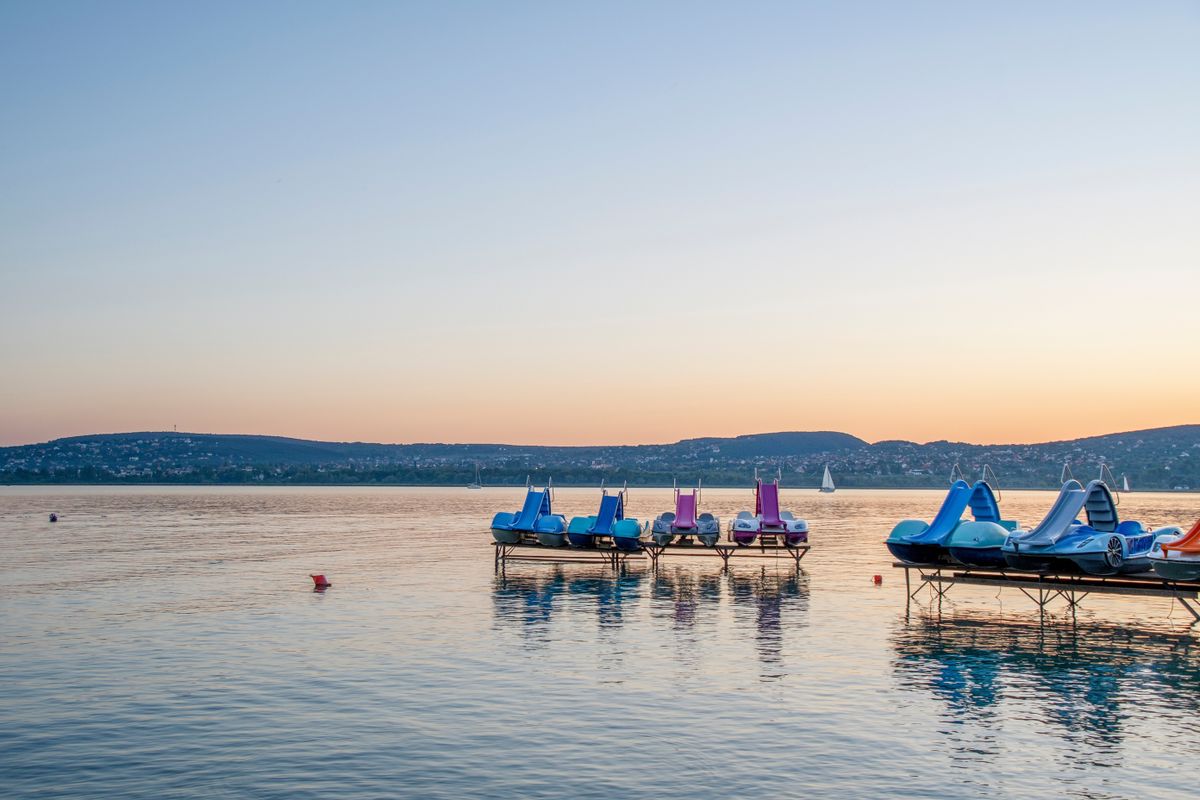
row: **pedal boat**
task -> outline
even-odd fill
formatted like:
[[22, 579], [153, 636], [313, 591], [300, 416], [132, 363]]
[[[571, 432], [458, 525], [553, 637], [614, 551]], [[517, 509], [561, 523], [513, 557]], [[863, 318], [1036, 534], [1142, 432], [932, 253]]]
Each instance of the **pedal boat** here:
[[795, 518], [791, 512], [780, 511], [779, 490], [779, 476], [772, 483], [764, 483], [756, 472], [755, 479], [755, 510], [753, 514], [747, 511], [740, 512], [730, 524], [729, 534], [732, 541], [741, 546], [751, 545], [758, 538], [772, 537], [790, 548], [808, 542], [808, 526], [805, 520]]
[[[1157, 539], [1178, 535], [1181, 531], [1176, 526], [1150, 531], [1139, 521], [1120, 521], [1111, 490], [1103, 480], [1093, 480], [1084, 487], [1072, 478], [1064, 484], [1054, 505], [1043, 521], [1031, 531], [1017, 530], [1012, 533], [1002, 548], [1008, 566], [1016, 569], [1040, 572], [1080, 572], [1100, 576], [1145, 572], [1150, 569], [1150, 552]], [[1086, 524], [1078, 519], [1081, 510], [1087, 518]]]
[[711, 547], [717, 544], [720, 538], [720, 521], [710, 513], [697, 514], [700, 498], [700, 487], [685, 493], [676, 487], [674, 491], [675, 495], [675, 511], [663, 513], [653, 521], [651, 528], [651, 536], [656, 545], [670, 545], [678, 536], [681, 544], [688, 542], [693, 537], [705, 546]]
[[1193, 581], [1200, 580], [1200, 519], [1186, 534], [1173, 536], [1163, 536], [1156, 539], [1148, 558], [1152, 568], [1160, 577], [1172, 581]]
[[566, 534], [570, 547], [591, 549], [596, 547], [596, 537], [610, 536], [615, 548], [627, 551], [637, 551], [641, 549], [641, 536], [645, 529], [638, 520], [625, 517], [624, 510], [627, 487], [612, 495], [601, 486], [602, 494], [600, 506], [596, 515], [575, 517], [570, 520]]
[[[972, 485], [962, 478], [953, 482], [941, 507], [931, 522], [913, 519], [902, 520], [893, 529], [885, 544], [894, 557], [907, 564], [925, 565], [955, 563], [955, 559], [978, 566], [996, 566], [1004, 562], [999, 550], [1011, 530], [1016, 529], [1016, 522], [1002, 519], [995, 495], [989, 483], [981, 479]], [[962, 518], [968, 508], [973, 516], [969, 521]], [[953, 554], [950, 549], [952, 539], [959, 554]]]
[[564, 516], [552, 512], [552, 488], [538, 489], [527, 485], [527, 494], [521, 510], [515, 513], [501, 512], [494, 516], [491, 526], [491, 531], [495, 541], [504, 544], [518, 544], [535, 538], [539, 543], [551, 546], [565, 546], [566, 521]]

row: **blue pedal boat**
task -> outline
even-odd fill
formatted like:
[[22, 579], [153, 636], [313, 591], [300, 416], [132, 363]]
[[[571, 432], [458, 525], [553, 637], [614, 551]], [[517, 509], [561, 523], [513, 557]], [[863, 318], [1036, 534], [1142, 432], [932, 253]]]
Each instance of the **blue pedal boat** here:
[[[1031, 531], [1014, 531], [1003, 547], [1006, 562], [1011, 568], [1041, 572], [1083, 572], [1100, 577], [1149, 571], [1151, 549], [1159, 536], [1176, 535], [1179, 528], [1161, 528], [1151, 532], [1139, 521], [1120, 521], [1112, 492], [1104, 480], [1093, 480], [1085, 487], [1072, 478], [1064, 483], [1054, 505], [1043, 521]], [[1081, 510], [1087, 518], [1086, 524], [1078, 519]]]
[[561, 546], [565, 544], [563, 537], [566, 529], [565, 516], [552, 513], [552, 489], [549, 483], [545, 489], [539, 489], [527, 484], [527, 494], [521, 510], [514, 513], [503, 512], [495, 514], [491, 526], [491, 531], [495, 541], [504, 544], [518, 544], [532, 537], [536, 537], [540, 543]]
[[618, 493], [611, 494], [601, 485], [602, 494], [600, 506], [596, 515], [575, 517], [571, 519], [566, 534], [569, 545], [578, 548], [594, 548], [596, 544], [596, 537], [610, 536], [616, 548], [628, 551], [637, 551], [641, 549], [641, 536], [645, 529], [638, 520], [625, 517], [624, 512], [627, 487], [623, 487]]
[[[953, 482], [941, 507], [931, 523], [913, 519], [903, 520], [894, 527], [886, 542], [889, 551], [901, 562], [919, 565], [951, 563], [956, 559], [972, 559], [963, 563], [992, 567], [1004, 561], [998, 549], [1011, 530], [1016, 529], [1016, 522], [1002, 519], [995, 495], [989, 483], [983, 479], [971, 485], [963, 478]], [[962, 555], [954, 555], [949, 548], [953, 539]], [[969, 509], [973, 520], [963, 520], [963, 514]]]

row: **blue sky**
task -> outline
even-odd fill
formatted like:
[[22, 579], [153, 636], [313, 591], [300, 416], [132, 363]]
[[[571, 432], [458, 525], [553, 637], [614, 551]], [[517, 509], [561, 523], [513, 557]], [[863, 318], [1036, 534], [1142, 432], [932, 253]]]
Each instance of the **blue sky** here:
[[[1194, 375], [1198, 270], [1200, 7], [1194, 3], [346, 3], [2, 3], [0, 13], [0, 321], [0, 444], [94, 431], [167, 428], [283, 434], [337, 439], [562, 442], [651, 441], [779, 429], [841, 429], [870, 438], [1034, 440], [1197, 420], [1200, 378]], [[1101, 351], [1105, 388], [1097, 392], [1087, 350]]]

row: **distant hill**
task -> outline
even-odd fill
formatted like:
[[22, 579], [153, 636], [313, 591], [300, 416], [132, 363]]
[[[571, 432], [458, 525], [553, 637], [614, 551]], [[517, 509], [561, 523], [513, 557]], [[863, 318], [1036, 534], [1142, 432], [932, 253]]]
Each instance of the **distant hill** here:
[[867, 442], [847, 433], [820, 431], [816, 432], [784, 432], [743, 435], [731, 438], [717, 438], [713, 437], [683, 440], [677, 446], [717, 447], [724, 456], [739, 458], [768, 457], [787, 457], [816, 453], [835, 452], [869, 447]]
[[0, 483], [400, 484], [461, 485], [471, 481], [477, 463], [487, 485], [521, 484], [528, 475], [541, 482], [552, 476], [558, 485], [596, 485], [600, 480], [645, 485], [670, 485], [673, 478], [685, 484], [702, 479], [706, 485], [746, 485], [756, 468], [782, 471], [785, 485], [815, 487], [827, 463], [841, 487], [943, 487], [954, 463], [971, 475], [988, 463], [1008, 488], [1056, 486], [1063, 463], [1068, 461], [1077, 477], [1094, 477], [1103, 461], [1119, 478], [1125, 474], [1136, 489], [1200, 489], [1200, 425], [1187, 425], [1036, 444], [980, 445], [942, 441], [922, 443], [894, 440], [871, 443], [842, 432], [783, 432], [688, 439], [671, 444], [604, 446], [538, 446], [487, 444], [324, 442], [273, 436], [160, 432], [124, 433], [69, 437], [39, 444], [0, 448]]
[[330, 463], [349, 458], [386, 454], [395, 446], [370, 444], [326, 442], [283, 437], [250, 435], [166, 433], [162, 432], [139, 432], [68, 437], [32, 447], [49, 447], [56, 446], [85, 448], [118, 449], [136, 444], [144, 446], [152, 442], [155, 451], [185, 454], [197, 458], [204, 458], [209, 454], [223, 459], [268, 464], [293, 464]]
[[1082, 447], [1097, 446], [1121, 446], [1127, 443], [1134, 447], [1151, 446], [1165, 446], [1169, 448], [1188, 447], [1196, 446], [1200, 450], [1200, 425], [1183, 425], [1109, 434], [1063, 442], [1057, 442], [1049, 444], [1070, 444]]

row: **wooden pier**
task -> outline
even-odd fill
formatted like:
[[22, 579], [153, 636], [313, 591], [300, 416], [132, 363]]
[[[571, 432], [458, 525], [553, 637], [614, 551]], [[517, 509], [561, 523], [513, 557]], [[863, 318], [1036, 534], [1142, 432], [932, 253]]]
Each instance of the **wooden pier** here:
[[533, 542], [524, 542], [517, 544], [493, 542], [495, 550], [495, 571], [501, 570], [507, 561], [518, 561], [552, 563], [600, 563], [615, 567], [619, 566], [629, 556], [639, 556], [638, 551], [626, 551], [610, 546], [591, 548], [549, 547]]
[[662, 545], [643, 540], [641, 549], [636, 551], [622, 550], [598, 537], [597, 546], [592, 548], [551, 547], [532, 542], [513, 544], [492, 542], [495, 550], [494, 565], [496, 571], [500, 571], [507, 561], [519, 561], [553, 563], [599, 563], [617, 567], [631, 559], [648, 558], [653, 569], [663, 556], [720, 557], [723, 569], [727, 569], [731, 558], [790, 558], [797, 568], [811, 546], [807, 544], [788, 546], [776, 543], [768, 544], [739, 545], [729, 542], [722, 542], [710, 547], [695, 543], [676, 543]]
[[[1060, 574], [1038, 573], [995, 568], [979, 568], [960, 565], [914, 565], [894, 561], [893, 568], [904, 569], [906, 590], [910, 601], [927, 588], [939, 601], [957, 584], [1017, 589], [1037, 605], [1042, 615], [1055, 599], [1064, 599], [1073, 614], [1084, 598], [1091, 594], [1100, 594], [1173, 598], [1191, 614], [1195, 622], [1200, 622], [1200, 582], [1168, 581], [1152, 572], [1105, 577], [1082, 574]], [[917, 574], [916, 589], [911, 574], [914, 570]]]
[[757, 558], [778, 558], [786, 556], [792, 559], [797, 567], [810, 549], [808, 544], [789, 546], [777, 544], [767, 545], [762, 543], [749, 545], [739, 545], [727, 542], [722, 542], [710, 547], [699, 544], [688, 543], [663, 545], [643, 541], [642, 550], [651, 560], [651, 565], [656, 567], [660, 558], [665, 555], [678, 556], [708, 556], [717, 555], [722, 559], [723, 568], [727, 568], [730, 559], [735, 556]]

